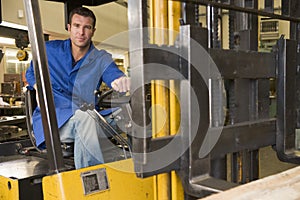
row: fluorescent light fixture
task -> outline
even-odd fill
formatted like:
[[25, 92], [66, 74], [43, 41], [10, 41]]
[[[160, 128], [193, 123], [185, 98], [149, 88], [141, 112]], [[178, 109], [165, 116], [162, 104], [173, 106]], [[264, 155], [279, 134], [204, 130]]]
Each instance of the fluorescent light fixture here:
[[12, 48], [6, 48], [5, 53], [6, 56], [9, 57], [16, 57], [16, 56], [18, 49]]
[[23, 25], [13, 23], [4, 21], [2, 21], [0, 25], [3, 26], [4, 26], [17, 29], [24, 30], [28, 31], [28, 27]]
[[12, 38], [0, 37], [0, 44], [9, 45], [15, 45], [15, 39]]
[[[9, 22], [3, 21], [2, 21], [0, 25], [1, 26], [12, 28], [16, 29], [23, 30], [27, 31], [28, 30], [27, 26], [17, 24]], [[15, 45], [15, 39], [12, 38], [0, 37], [0, 44], [7, 45]]]
[[30, 63], [29, 59], [28, 61], [20, 61], [16, 59], [9, 59], [5, 61], [8, 63], [13, 63], [17, 64], [22, 63], [29, 64]]

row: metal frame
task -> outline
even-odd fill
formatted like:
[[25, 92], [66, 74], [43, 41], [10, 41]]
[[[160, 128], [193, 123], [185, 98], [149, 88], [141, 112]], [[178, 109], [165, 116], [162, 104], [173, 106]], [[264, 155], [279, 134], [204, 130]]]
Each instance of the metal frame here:
[[48, 68], [47, 55], [46, 57], [45, 47], [41, 22], [40, 12], [39, 8], [39, 4], [37, 0], [24, 0], [24, 4], [27, 18], [28, 29], [30, 41], [32, 48], [33, 62], [38, 93], [40, 109], [41, 109], [42, 121], [45, 136], [45, 140], [47, 148], [47, 154], [49, 161], [49, 173], [58, 173], [61, 171], [65, 170], [65, 169], [60, 142], [57, 123], [53, 97]]
[[135, 163], [135, 170], [138, 176], [143, 177], [143, 166], [147, 163], [147, 155], [146, 157], [147, 149], [145, 148], [151, 139], [151, 134], [146, 128], [150, 121], [147, 108], [146, 101], [146, 90], [145, 85], [144, 58], [144, 45], [148, 43], [146, 39], [148, 34], [144, 28], [147, 27], [147, 12], [142, 12], [147, 9], [147, 0], [136, 1], [128, 1], [128, 12], [129, 30], [137, 30], [135, 31], [129, 31], [129, 38], [136, 38], [133, 40], [129, 40], [130, 57], [130, 61], [132, 66], [131, 77], [136, 77], [131, 79], [131, 86], [132, 96], [131, 100], [132, 108], [132, 116], [135, 116], [133, 120], [132, 139], [132, 151], [138, 153], [143, 156], [133, 156]]
[[299, 96], [297, 100], [297, 95], [300, 91], [299, 86], [297, 87], [296, 82], [298, 76], [299, 79], [299, 73], [297, 73], [297, 69], [300, 65], [297, 65], [297, 56], [299, 59], [299, 55], [297, 55], [297, 43], [296, 41], [280, 39], [278, 42], [278, 75], [277, 88], [278, 92], [277, 105], [277, 133], [276, 144], [277, 154], [280, 160], [287, 162], [290, 162], [300, 164], [300, 158], [296, 155], [295, 138], [296, 138], [295, 131], [297, 127], [297, 112], [300, 108], [296, 103], [299, 98]]
[[[223, 127], [212, 127], [216, 130], [223, 128], [221, 136], [211, 153], [207, 157], [200, 159], [198, 155], [199, 149], [204, 139], [204, 134], [210, 123], [209, 109], [213, 105], [209, 101], [209, 94], [213, 94], [220, 90], [214, 87], [210, 91], [204, 84], [205, 80], [195, 74], [189, 60], [183, 60], [169, 53], [163, 53], [158, 51], [144, 50], [148, 45], [147, 37], [149, 33], [142, 29], [147, 26], [147, 0], [141, 0], [134, 3], [130, 1], [128, 5], [129, 25], [129, 30], [143, 30], [129, 35], [130, 49], [130, 58], [132, 70], [133, 93], [132, 98], [133, 120], [134, 124], [133, 129], [134, 137], [133, 152], [142, 153], [134, 157], [136, 174], [140, 177], [144, 177], [174, 170], [180, 175], [185, 193], [195, 198], [201, 197], [233, 187], [236, 185], [212, 176], [218, 164], [222, 164], [222, 159], [229, 153], [239, 153], [232, 156], [236, 159], [242, 159], [243, 169], [237, 167], [238, 160], [234, 161], [232, 181], [244, 183], [258, 178], [258, 162], [257, 157], [259, 148], [269, 146], [276, 146], [279, 158], [287, 162], [299, 163], [300, 158], [295, 155], [295, 134], [292, 130], [299, 126], [297, 111], [299, 113], [299, 97], [293, 93], [300, 94], [295, 84], [299, 82], [299, 70], [296, 72], [300, 57], [297, 53], [297, 43], [289, 40], [283, 40], [278, 43], [278, 51], [271, 53], [257, 53], [257, 46], [250, 41], [257, 41], [257, 15], [266, 16], [290, 21], [296, 24], [300, 22], [300, 18], [291, 12], [289, 16], [275, 14], [251, 8], [240, 7], [233, 4], [220, 3], [216, 1], [194, 0], [184, 0], [187, 9], [194, 10], [193, 4], [211, 6], [255, 15], [248, 25], [249, 30], [241, 30], [240, 33], [247, 42], [241, 43], [240, 50], [227, 50], [213, 49], [215, 38], [208, 38], [216, 36], [210, 34], [194, 22], [197, 17], [190, 17], [186, 12], [184, 17], [192, 24], [181, 27], [181, 32], [191, 37], [208, 49], [211, 56], [216, 63], [224, 80], [228, 80], [229, 108], [229, 124]], [[181, 80], [181, 111], [181, 137], [170, 136], [157, 139], [151, 139], [151, 129], [147, 127], [149, 123], [145, 92], [145, 84], [152, 80], [158, 79], [174, 79]], [[202, 100], [200, 105], [201, 115], [200, 125], [195, 140], [179, 160], [162, 169], [150, 173], [146, 171], [158, 158], [153, 158], [146, 154], [162, 147], [172, 140], [176, 140], [179, 149], [189, 140], [193, 123], [198, 123], [193, 117], [193, 100], [191, 92], [184, 82], [188, 81], [199, 96], [197, 98]], [[278, 78], [278, 119], [269, 117], [269, 78]], [[182, 73], [182, 78], [165, 70], [158, 76], [154, 69], [144, 67], [147, 63], [155, 62], [167, 65]], [[179, 49], [190, 59], [193, 55], [193, 48], [189, 41], [179, 40]], [[287, 60], [292, 60], [292, 68], [287, 70]], [[296, 6], [295, 1], [291, 1], [288, 6]], [[244, 95], [238, 95], [245, 90], [249, 92]], [[213, 160], [220, 162], [215, 166], [211, 161]], [[242, 177], [238, 177], [239, 170], [243, 172]], [[292, 87], [287, 88], [287, 83], [292, 83]], [[293, 76], [284, 76], [293, 72]]]

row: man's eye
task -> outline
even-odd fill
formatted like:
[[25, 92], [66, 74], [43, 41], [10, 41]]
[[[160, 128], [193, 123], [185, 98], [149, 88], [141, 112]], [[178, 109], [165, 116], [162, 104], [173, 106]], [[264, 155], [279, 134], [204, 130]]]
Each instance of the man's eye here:
[[78, 24], [73, 24], [73, 27], [78, 28], [79, 28], [80, 25]]
[[87, 25], [86, 27], [85, 25], [85, 28], [91, 30], [92, 28], [92, 26], [91, 25]]

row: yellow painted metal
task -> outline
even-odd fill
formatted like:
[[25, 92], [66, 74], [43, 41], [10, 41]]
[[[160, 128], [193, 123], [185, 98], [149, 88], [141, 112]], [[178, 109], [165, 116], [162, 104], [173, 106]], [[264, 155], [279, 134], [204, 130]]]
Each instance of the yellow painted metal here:
[[[137, 178], [134, 172], [132, 159], [128, 159], [126, 160], [118, 161], [111, 163], [104, 164], [76, 170], [69, 171], [49, 176], [43, 177], [43, 190], [44, 200], [98, 200], [102, 199], [109, 200], [120, 200], [124, 199], [137, 200], [153, 200], [153, 179], [152, 177], [141, 179], [142, 178]], [[101, 168], [106, 169], [109, 187], [109, 189], [91, 194], [84, 195], [84, 191], [83, 184], [81, 178], [81, 173], [85, 173], [89, 171], [95, 170]]]
[[[167, 82], [162, 80], [155, 80], [153, 85], [151, 93], [153, 98], [152, 105], [152, 123], [153, 137], [159, 137], [169, 135], [169, 96]], [[153, 13], [151, 21], [152, 21], [154, 29], [154, 36], [153, 40], [155, 44], [160, 45], [164, 45], [168, 44], [169, 40], [168, 25], [168, 0], [152, 0]], [[155, 188], [155, 199], [160, 200], [171, 200], [170, 187], [170, 174], [158, 174], [154, 180]]]
[[153, 24], [155, 28], [154, 40], [155, 44], [162, 45], [168, 44], [168, 0], [152, 0], [153, 4]]
[[170, 118], [169, 114], [169, 94], [168, 85], [166, 85], [167, 82], [163, 80], [156, 80], [155, 83], [155, 106], [154, 104], [155, 110], [155, 127], [153, 134], [154, 134], [154, 138], [156, 137], [160, 137], [164, 136], [169, 135], [169, 129], [170, 131], [169, 122]]
[[19, 192], [18, 181], [17, 179], [13, 179], [1, 176], [0, 177], [0, 200], [18, 200], [19, 198]]
[[[179, 93], [179, 82], [174, 80], [170, 80], [170, 134], [173, 135], [177, 133], [179, 129], [180, 121], [180, 116]], [[180, 178], [178, 176], [175, 171], [171, 171], [171, 192], [172, 200], [183, 200], [184, 198], [184, 192]]]
[[[151, 95], [152, 109], [151, 107], [152, 111], [152, 124], [153, 136], [151, 137], [155, 138], [156, 137], [156, 133], [155, 131], [157, 130], [156, 125], [158, 125], [154, 122], [156, 121], [155, 118], [156, 108], [155, 104], [156, 106], [156, 101], [155, 94], [156, 94], [155, 90], [156, 86], [155, 85], [155, 81], [152, 80], [151, 83]], [[153, 192], [154, 196], [154, 200], [157, 200], [158, 198], [158, 193], [157, 180], [157, 176], [153, 176], [153, 184], [154, 188]]]
[[[156, 80], [152, 86], [152, 106], [153, 112], [152, 119], [153, 137], [159, 137], [177, 133], [180, 124], [178, 94], [179, 94], [177, 84], [174, 80], [166, 81]], [[151, 17], [153, 17], [150, 23], [156, 28], [153, 41], [158, 45], [173, 45], [179, 32], [179, 20], [181, 16], [181, 3], [168, 0], [151, 0], [153, 11]], [[154, 180], [156, 185], [155, 190], [156, 199], [161, 200], [170, 200], [168, 199], [178, 200], [183, 199], [183, 189], [180, 180], [174, 171], [172, 174], [162, 174], [157, 176]]]
[[[169, 106], [168, 90], [165, 84], [166, 82], [167, 81], [156, 80], [154, 85], [153, 83], [152, 86], [152, 95], [153, 99], [152, 104], [153, 113], [152, 115], [153, 119], [152, 121], [153, 127], [152, 125], [153, 131], [153, 138], [169, 135], [169, 109], [168, 104]], [[170, 188], [170, 176], [169, 172], [164, 174], [160, 174], [155, 177], [154, 182], [154, 190], [155, 200], [169, 200], [171, 199]]]
[[[169, 92], [170, 100], [170, 134], [173, 135], [177, 133], [180, 125], [180, 111], [179, 96], [180, 98], [179, 82], [175, 80], [170, 80], [169, 82], [170, 94]], [[168, 5], [168, 21], [170, 33], [169, 36], [169, 45], [174, 45], [174, 44], [179, 32], [179, 20], [181, 17], [181, 3], [176, 1], [173, 1], [169, 0]], [[183, 200], [184, 198], [184, 192], [180, 178], [178, 176], [175, 171], [171, 171], [171, 199], [174, 200]]]
[[170, 134], [173, 135], [177, 133], [179, 129], [180, 121], [180, 110], [179, 99], [180, 95], [179, 88], [179, 82], [174, 80], [170, 80], [169, 84], [170, 90], [169, 97], [170, 95]]
[[184, 200], [184, 191], [182, 185], [182, 183], [179, 177], [174, 170], [173, 172], [172, 170], [171, 175], [171, 194], [172, 200]]
[[154, 44], [154, 28], [153, 30], [154, 24], [153, 18], [154, 12], [154, 5], [153, 1], [155, 0], [148, 0], [149, 10], [148, 9], [149, 16], [148, 23], [150, 28], [149, 31], [149, 42], [150, 44]]
[[[170, 134], [172, 135], [177, 133], [180, 123], [180, 117], [179, 96], [179, 83], [174, 81], [175, 80], [170, 80], [169, 84], [170, 92]], [[177, 36], [179, 32], [179, 20], [181, 16], [180, 12], [181, 8], [181, 2], [169, 1], [169, 9], [168, 7], [169, 15], [168, 19], [169, 23], [169, 28], [171, 31], [169, 37], [169, 44], [173, 46]]]
[[157, 175], [157, 185], [156, 183], [157, 189], [157, 199], [160, 200], [171, 200], [170, 187], [170, 174], [168, 173], [163, 173], [165, 174], [161, 174]]
[[174, 45], [174, 41], [175, 42], [177, 37], [179, 33], [179, 28], [180, 24], [179, 20], [181, 17], [181, 2], [170, 0], [168, 2], [168, 29], [170, 30], [169, 39], [169, 45]]

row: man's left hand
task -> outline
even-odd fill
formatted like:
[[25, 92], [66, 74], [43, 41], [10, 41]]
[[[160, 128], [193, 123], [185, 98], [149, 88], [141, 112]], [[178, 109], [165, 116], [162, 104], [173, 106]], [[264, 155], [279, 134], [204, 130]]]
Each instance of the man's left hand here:
[[127, 76], [123, 76], [115, 80], [111, 83], [112, 88], [118, 92], [126, 92], [130, 90], [130, 78], [126, 77]]

